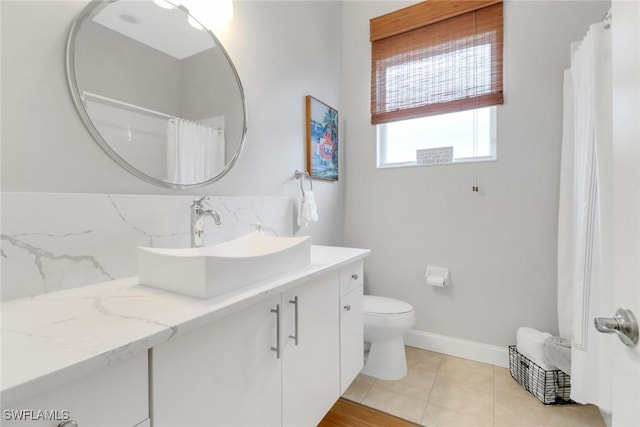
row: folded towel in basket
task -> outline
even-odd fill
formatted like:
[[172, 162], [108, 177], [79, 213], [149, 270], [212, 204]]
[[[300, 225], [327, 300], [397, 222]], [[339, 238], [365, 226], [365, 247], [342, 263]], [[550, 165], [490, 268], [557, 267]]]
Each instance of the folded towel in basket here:
[[525, 356], [545, 370], [553, 370], [555, 367], [546, 363], [544, 354], [545, 342], [546, 339], [552, 337], [549, 333], [539, 331], [533, 328], [522, 327], [517, 330], [516, 343], [517, 349], [519, 353]]
[[545, 363], [556, 367], [569, 376], [571, 373], [571, 345], [568, 340], [558, 337], [550, 337], [545, 340], [544, 355]]

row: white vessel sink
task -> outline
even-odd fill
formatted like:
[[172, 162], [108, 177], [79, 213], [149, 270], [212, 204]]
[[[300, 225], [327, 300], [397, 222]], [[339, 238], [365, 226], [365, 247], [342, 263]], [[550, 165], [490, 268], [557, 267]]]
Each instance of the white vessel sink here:
[[144, 247], [138, 247], [138, 274], [140, 284], [169, 291], [200, 298], [210, 298], [305, 266], [310, 263], [310, 236], [286, 237], [266, 236], [257, 231], [232, 240], [214, 245], [195, 248], [169, 249]]

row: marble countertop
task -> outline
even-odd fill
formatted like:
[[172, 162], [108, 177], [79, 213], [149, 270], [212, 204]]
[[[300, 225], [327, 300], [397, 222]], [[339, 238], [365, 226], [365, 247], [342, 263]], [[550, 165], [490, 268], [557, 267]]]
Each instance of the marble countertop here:
[[52, 390], [63, 384], [162, 343], [212, 321], [355, 261], [369, 256], [370, 250], [312, 245], [310, 266], [207, 300], [192, 298], [139, 285], [136, 277], [122, 279], [1, 303], [1, 389], [3, 406], [8, 406], [39, 393]]

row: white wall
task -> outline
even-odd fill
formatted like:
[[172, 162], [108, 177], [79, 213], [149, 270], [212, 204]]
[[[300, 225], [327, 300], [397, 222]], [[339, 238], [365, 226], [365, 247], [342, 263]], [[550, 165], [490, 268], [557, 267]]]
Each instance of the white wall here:
[[[311, 94], [340, 110], [341, 52], [341, 3], [332, 1], [278, 2], [235, 1], [235, 19], [219, 32], [219, 37], [236, 65], [246, 93], [249, 119], [246, 147], [235, 168], [218, 183], [185, 193], [234, 196], [299, 196], [298, 182], [293, 179], [294, 170], [305, 166], [304, 96]], [[185, 194], [147, 184], [122, 169], [103, 152], [86, 131], [75, 111], [66, 86], [64, 66], [64, 52], [68, 30], [73, 19], [88, 2], [82, 1], [4, 1], [0, 2], [2, 9], [1, 49], [2, 59], [2, 191], [117, 194]], [[337, 182], [316, 181], [314, 187], [319, 207], [320, 222], [301, 232], [312, 235], [314, 243], [341, 244], [343, 240], [343, 217], [344, 179]]]
[[[375, 169], [375, 130], [369, 123], [369, 62], [368, 19], [406, 5], [402, 2], [356, 1], [288, 1], [284, 2], [236, 1], [234, 21], [218, 33], [238, 69], [248, 99], [249, 131], [245, 151], [234, 168], [221, 182], [186, 193], [163, 189], [143, 182], [120, 168], [94, 143], [76, 115], [66, 87], [63, 56], [69, 23], [87, 2], [11, 1], [0, 1], [2, 24], [2, 191], [116, 194], [181, 194], [298, 196], [298, 182], [292, 179], [294, 169], [304, 167], [304, 95], [311, 94], [339, 110], [341, 118], [341, 178], [339, 182], [314, 181], [322, 221], [303, 231], [312, 234], [314, 243], [335, 244], [344, 244], [374, 249], [365, 270], [368, 292], [405, 299], [416, 306], [419, 330], [502, 346], [514, 342], [516, 328], [525, 325], [556, 332], [556, 228], [561, 121], [562, 70], [569, 65], [569, 42], [581, 39], [589, 24], [603, 17], [608, 2], [507, 1], [505, 8], [505, 104], [498, 111], [498, 161], [477, 165], [481, 193], [472, 193], [473, 164], [385, 170]], [[447, 289], [427, 288], [423, 276], [427, 264], [448, 266], [453, 284]]]
[[[347, 118], [345, 139], [348, 176], [346, 199], [345, 245], [372, 248], [372, 254], [364, 265], [367, 292], [403, 299], [413, 304], [417, 314], [416, 330], [505, 347], [514, 342], [518, 326], [530, 326], [557, 334], [556, 293], [556, 251], [559, 165], [561, 135], [563, 70], [569, 66], [569, 44], [582, 38], [589, 24], [600, 20], [609, 8], [609, 2], [507, 1], [505, 7], [504, 89], [506, 103], [498, 108], [497, 127], [497, 162], [376, 170], [376, 146], [375, 129], [369, 122], [369, 72], [370, 66], [369, 19], [409, 4], [396, 2], [345, 2], [343, 6], [343, 108]], [[443, 289], [427, 287], [423, 278], [427, 264], [449, 267], [452, 285]], [[480, 193], [471, 191], [476, 166]]]

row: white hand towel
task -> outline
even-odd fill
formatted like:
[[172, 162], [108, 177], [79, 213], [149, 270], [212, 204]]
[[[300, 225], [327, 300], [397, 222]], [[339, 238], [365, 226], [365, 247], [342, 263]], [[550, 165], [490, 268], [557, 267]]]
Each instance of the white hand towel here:
[[304, 191], [304, 195], [298, 199], [298, 215], [297, 222], [299, 227], [304, 227], [308, 226], [308, 223], [318, 221], [317, 206], [315, 202], [315, 197], [313, 191]]

